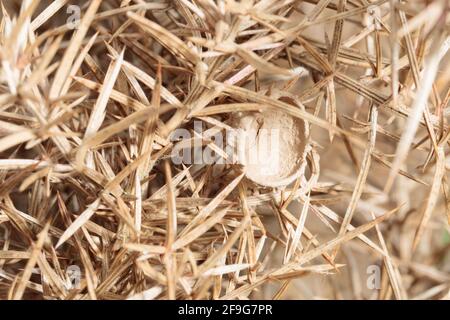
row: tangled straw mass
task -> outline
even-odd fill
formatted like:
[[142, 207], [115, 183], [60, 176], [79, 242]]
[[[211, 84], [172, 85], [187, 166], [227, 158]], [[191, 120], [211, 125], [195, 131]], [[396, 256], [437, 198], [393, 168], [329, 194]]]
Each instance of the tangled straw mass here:
[[[169, 0], [154, 1], [138, 0], [9, 0], [0, 2], [0, 299], [426, 299], [450, 299], [450, 190], [449, 186], [450, 96], [450, 4], [448, 0]], [[239, 128], [236, 117], [247, 115], [251, 128], [280, 130], [281, 148], [269, 150], [279, 159], [279, 166], [264, 158], [249, 166], [236, 160], [216, 138]], [[201, 155], [193, 161], [173, 161], [178, 153]], [[214, 161], [202, 161], [204, 154], [213, 155]]]

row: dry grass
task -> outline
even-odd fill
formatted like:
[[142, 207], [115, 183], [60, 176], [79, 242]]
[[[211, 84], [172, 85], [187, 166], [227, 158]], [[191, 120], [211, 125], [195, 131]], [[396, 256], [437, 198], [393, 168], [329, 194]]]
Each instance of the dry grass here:
[[[424, 1], [377, 0], [241, 0], [179, 0], [163, 1], [127, 0], [56, 1], [20, 0], [3, 2], [1, 8], [0, 47], [0, 299], [337, 299], [450, 299], [450, 214], [449, 163], [450, 37], [449, 2], [445, 0]], [[203, 147], [225, 158], [227, 154], [211, 137], [230, 128], [230, 116], [236, 112], [256, 112], [264, 108], [280, 110], [307, 122], [311, 128], [311, 139], [303, 165], [307, 173], [286, 188], [272, 189], [253, 184], [245, 175], [245, 168], [237, 164], [175, 164], [171, 159], [172, 150], [198, 140]], [[170, 139], [178, 127], [194, 132], [194, 120], [202, 122], [205, 130], [189, 139]], [[67, 6], [80, 5], [81, 20], [74, 30]], [[69, 270], [74, 266], [81, 268], [81, 280], [75, 287]], [[371, 288], [371, 265], [381, 272]]]

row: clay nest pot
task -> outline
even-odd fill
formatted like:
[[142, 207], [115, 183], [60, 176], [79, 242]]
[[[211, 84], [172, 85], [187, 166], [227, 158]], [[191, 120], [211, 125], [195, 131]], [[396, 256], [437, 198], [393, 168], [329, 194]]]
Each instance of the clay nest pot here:
[[[308, 153], [311, 149], [310, 144], [309, 123], [303, 120], [292, 116], [280, 110], [265, 106], [258, 111], [236, 112], [230, 119], [230, 125], [236, 130], [237, 140], [235, 144], [237, 162], [243, 166], [246, 178], [260, 186], [276, 188], [286, 187], [300, 177], [305, 175]], [[283, 96], [283, 100], [289, 99]]]

